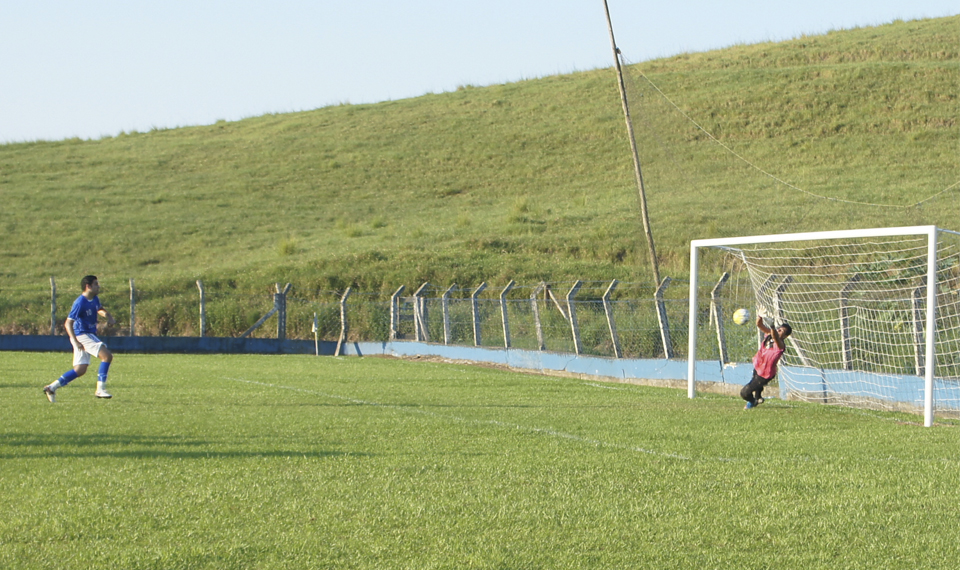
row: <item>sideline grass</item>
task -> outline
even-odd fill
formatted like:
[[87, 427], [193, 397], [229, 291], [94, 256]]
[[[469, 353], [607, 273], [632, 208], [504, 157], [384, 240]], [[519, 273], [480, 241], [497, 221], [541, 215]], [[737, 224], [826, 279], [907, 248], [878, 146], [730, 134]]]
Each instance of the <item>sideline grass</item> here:
[[60, 392], [57, 405], [48, 404], [39, 389], [70, 364], [65, 354], [6, 353], [0, 361], [3, 415], [0, 471], [0, 568], [573, 568], [948, 568], [960, 558], [957, 426], [919, 427], [911, 417], [775, 401], [747, 413], [735, 398], [707, 395], [689, 401], [683, 391], [520, 374], [485, 368], [368, 358], [119, 355], [112, 369], [113, 401], [94, 400], [92, 379], [86, 377]]

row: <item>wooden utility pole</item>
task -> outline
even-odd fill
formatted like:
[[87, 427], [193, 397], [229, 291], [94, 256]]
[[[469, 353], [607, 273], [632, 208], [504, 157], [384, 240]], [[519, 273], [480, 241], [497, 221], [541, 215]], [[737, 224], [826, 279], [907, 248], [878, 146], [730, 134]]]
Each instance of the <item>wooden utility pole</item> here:
[[633, 157], [636, 181], [638, 188], [642, 220], [650, 257], [654, 280], [654, 285], [658, 287], [661, 282], [656, 251], [650, 226], [643, 180], [639, 156], [629, 109], [627, 97], [619, 55], [620, 51], [616, 44], [607, 0], [603, 0], [615, 62], [615, 67], [617, 72], [619, 90]]

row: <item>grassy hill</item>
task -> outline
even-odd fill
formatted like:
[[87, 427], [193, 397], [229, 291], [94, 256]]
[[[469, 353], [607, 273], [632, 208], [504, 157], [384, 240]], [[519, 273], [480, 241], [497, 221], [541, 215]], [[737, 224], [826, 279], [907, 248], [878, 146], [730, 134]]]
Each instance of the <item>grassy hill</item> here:
[[[118, 289], [132, 276], [158, 298], [191, 289], [199, 277], [214, 288], [260, 293], [274, 282], [293, 282], [301, 293], [355, 286], [364, 291], [388, 291], [402, 285], [581, 279], [650, 280], [627, 139], [613, 70], [605, 69], [368, 105], [345, 105], [205, 126], [122, 134], [112, 138], [0, 145], [0, 191], [4, 205], [4, 243], [0, 251], [0, 323], [25, 322], [17, 314], [27, 310], [41, 323], [46, 282], [52, 274], [72, 289], [82, 274], [95, 273]], [[684, 276], [690, 239], [747, 234], [925, 224], [960, 229], [960, 16], [887, 25], [643, 62], [628, 69], [653, 231], [664, 275]], [[679, 114], [678, 107], [716, 140]], [[671, 98], [667, 104], [652, 85]]]

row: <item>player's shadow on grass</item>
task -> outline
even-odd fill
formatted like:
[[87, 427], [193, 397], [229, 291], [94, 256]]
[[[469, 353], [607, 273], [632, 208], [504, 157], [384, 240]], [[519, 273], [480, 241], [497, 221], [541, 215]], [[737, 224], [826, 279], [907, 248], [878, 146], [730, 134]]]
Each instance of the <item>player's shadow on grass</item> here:
[[84, 435], [70, 434], [15, 434], [5, 434], [0, 449], [0, 459], [35, 458], [77, 458], [92, 457], [181, 459], [268, 457], [282, 457], [323, 458], [349, 456], [364, 457], [373, 454], [336, 451], [307, 451], [295, 449], [273, 449], [267, 450], [245, 449], [228, 449], [232, 444], [168, 436], [134, 436], [110, 434], [88, 434]]

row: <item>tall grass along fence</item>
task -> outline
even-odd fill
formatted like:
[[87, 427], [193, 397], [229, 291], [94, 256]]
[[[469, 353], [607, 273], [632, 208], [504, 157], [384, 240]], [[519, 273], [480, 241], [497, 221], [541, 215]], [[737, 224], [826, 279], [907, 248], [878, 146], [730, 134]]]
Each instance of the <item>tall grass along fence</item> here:
[[[687, 358], [688, 282], [667, 278], [656, 288], [641, 283], [599, 282], [482, 283], [469, 287], [423, 283], [416, 286], [401, 285], [389, 292], [366, 292], [350, 288], [340, 291], [313, 290], [279, 282], [265, 287], [262, 294], [241, 293], [228, 283], [205, 284], [202, 280], [172, 291], [169, 287], [155, 291], [130, 278], [119, 290], [115, 279], [100, 293], [101, 300], [117, 320], [117, 325], [101, 329], [104, 336], [171, 336], [302, 339], [338, 342], [337, 354], [342, 343], [365, 341], [414, 341], [467, 346], [514, 348], [617, 358]], [[727, 274], [706, 288], [699, 326], [717, 342], [702, 344], [698, 358], [728, 361], [750, 357], [755, 335], [753, 327], [724, 327], [725, 315], [740, 306], [752, 306], [748, 299], [739, 299], [744, 286], [730, 287]], [[72, 286], [68, 295], [53, 277], [48, 292], [39, 287], [19, 297], [19, 307], [5, 307], [3, 334], [64, 334], [63, 323], [77, 292]]]

